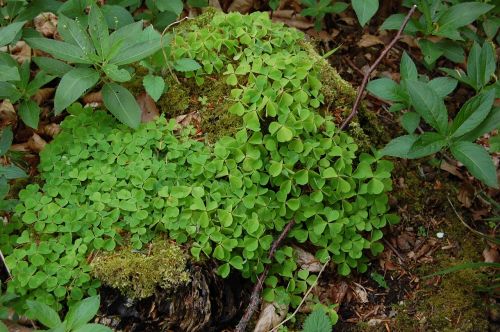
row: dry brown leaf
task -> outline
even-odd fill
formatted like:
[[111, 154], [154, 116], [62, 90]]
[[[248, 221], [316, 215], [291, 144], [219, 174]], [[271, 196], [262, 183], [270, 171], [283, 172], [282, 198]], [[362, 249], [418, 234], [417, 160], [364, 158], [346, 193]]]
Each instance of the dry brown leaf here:
[[21, 63], [27, 60], [31, 60], [31, 48], [26, 42], [22, 41], [18, 41], [15, 45], [16, 46], [12, 47], [10, 52], [12, 56], [17, 62]]
[[315, 25], [311, 21], [306, 18], [299, 15], [295, 15], [295, 12], [292, 10], [280, 10], [274, 11], [272, 17], [273, 21], [278, 21], [283, 23], [288, 26], [294, 27], [298, 29], [304, 30], [312, 28]]
[[330, 296], [332, 300], [332, 303], [341, 304], [342, 304], [344, 300], [349, 289], [349, 287], [347, 283], [343, 281], [337, 286], [332, 286], [330, 292]]
[[260, 314], [256, 325], [253, 332], [267, 332], [280, 323], [284, 320], [288, 311], [288, 306], [280, 306], [275, 303], [270, 303], [264, 302], [262, 305]]
[[96, 92], [92, 92], [85, 95], [82, 99], [84, 105], [93, 104], [93, 105], [97, 104], [98, 105], [102, 105], [103, 102], [101, 90]]
[[53, 96], [55, 89], [56, 88], [42, 88], [38, 90], [32, 98], [38, 104], [36, 105], [40, 105]]
[[15, 125], [17, 122], [17, 115], [15, 110], [10, 100], [6, 99], [0, 103], [0, 128], [4, 128], [10, 125]]
[[483, 250], [483, 252], [484, 262], [491, 263], [496, 263], [500, 262], [500, 254], [497, 247], [488, 247]]
[[41, 125], [38, 129], [37, 133], [39, 134], [46, 135], [51, 137], [55, 137], [56, 135], [60, 133], [61, 129], [59, 124], [51, 123], [49, 124]]
[[31, 151], [39, 153], [40, 152], [44, 149], [47, 144], [47, 142], [37, 134], [35, 133], [34, 132], [31, 138], [30, 138], [26, 144], [27, 144], [27, 146]]
[[141, 110], [141, 122], [145, 123], [146, 122], [150, 122], [156, 119], [159, 115], [160, 114], [155, 102], [147, 93], [143, 92], [136, 98]]
[[368, 301], [368, 294], [365, 288], [359, 284], [355, 283], [355, 286], [353, 290], [358, 302], [363, 303], [367, 303]]
[[34, 20], [35, 29], [46, 37], [53, 37], [55, 32], [57, 31], [57, 29], [58, 19], [56, 15], [50, 12], [44, 12], [35, 17]]
[[209, 7], [211, 7], [215, 8], [219, 10], [222, 10], [222, 8], [220, 4], [219, 0], [209, 0]]
[[231, 4], [228, 9], [229, 12], [239, 12], [243, 14], [245, 14], [249, 12], [253, 7], [256, 1], [252, 0], [234, 0]]
[[446, 161], [443, 160], [441, 163], [440, 168], [445, 171], [456, 176], [461, 179], [464, 179], [463, 175], [461, 174], [456, 166], [451, 164]]
[[296, 260], [296, 262], [301, 268], [310, 272], [317, 272], [321, 271], [322, 265], [319, 260], [315, 258], [315, 256], [308, 252], [297, 246], [293, 246], [294, 249], [297, 255]]
[[185, 127], [189, 125], [191, 125], [196, 128], [199, 128], [199, 126], [201, 122], [201, 117], [199, 113], [197, 112], [192, 112], [190, 113], [178, 116], [175, 119], [177, 123], [180, 127]]
[[472, 206], [472, 200], [471, 195], [475, 194], [473, 192], [471, 193], [469, 189], [471, 189], [464, 186], [462, 186], [459, 190], [459, 192], [457, 196], [458, 201], [461, 202], [464, 207], [469, 208]]
[[369, 34], [364, 34], [361, 38], [357, 44], [359, 47], [363, 47], [364, 48], [373, 46], [378, 44], [385, 45], [383, 41], [377, 36]]

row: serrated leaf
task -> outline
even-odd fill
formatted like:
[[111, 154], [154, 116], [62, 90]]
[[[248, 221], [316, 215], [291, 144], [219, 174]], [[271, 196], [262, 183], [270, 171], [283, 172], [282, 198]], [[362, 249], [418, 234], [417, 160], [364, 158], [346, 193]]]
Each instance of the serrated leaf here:
[[103, 101], [105, 106], [119, 121], [134, 129], [139, 126], [141, 119], [141, 110], [134, 97], [127, 89], [115, 83], [106, 83], [102, 89]]
[[496, 169], [490, 156], [486, 150], [481, 146], [470, 142], [460, 141], [452, 145], [450, 148], [452, 155], [459, 161], [466, 166], [466, 167], [472, 175], [489, 186], [494, 188], [498, 188], [498, 182], [496, 173]]
[[157, 76], [149, 74], [143, 78], [143, 84], [147, 93], [154, 101], [158, 101], [165, 89], [165, 82], [164, 80], [161, 76]]
[[363, 26], [370, 20], [377, 11], [379, 6], [379, 0], [351, 0], [352, 6], [358, 18], [360, 25]]
[[409, 92], [411, 103], [416, 112], [420, 114], [425, 121], [442, 134], [446, 133], [448, 125], [448, 114], [442, 98], [441, 98], [426, 84], [422, 82], [409, 80], [411, 81], [405, 81]]
[[89, 89], [95, 85], [99, 79], [99, 73], [93, 69], [89, 68], [75, 68], [64, 75], [61, 80], [56, 91], [54, 101], [54, 107], [56, 115], [60, 113], [85, 93]]

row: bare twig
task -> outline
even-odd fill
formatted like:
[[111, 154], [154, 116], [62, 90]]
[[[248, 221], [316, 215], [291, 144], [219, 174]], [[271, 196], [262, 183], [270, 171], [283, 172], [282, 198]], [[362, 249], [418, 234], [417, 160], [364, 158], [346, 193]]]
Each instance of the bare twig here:
[[[267, 277], [271, 265], [269, 263], [259, 277], [250, 297], [250, 303], [246, 309], [244, 314], [235, 329], [235, 332], [244, 332], [249, 321], [256, 310], [260, 302], [260, 294], [263, 287], [264, 282]], [[276, 251], [281, 245], [282, 242], [286, 237], [295, 224], [295, 220], [291, 220], [285, 227], [278, 238], [274, 241], [269, 251], [268, 257], [271, 261], [273, 259]]]
[[185, 20], [189, 19], [189, 17], [187, 16], [177, 21], [173, 22], [166, 27], [165, 28], [162, 33], [160, 39], [160, 45], [162, 53], [163, 56], [168, 69], [170, 73], [176, 81], [176, 82], [180, 84], [180, 83], [177, 77], [173, 72], [170, 66], [170, 64], [168, 60], [168, 57], [165, 50], [164, 43], [163, 39], [168, 30], [173, 26], [179, 24]]
[[356, 98], [351, 112], [349, 115], [339, 128], [342, 130], [349, 124], [352, 119], [357, 113], [364, 91], [369, 80], [371, 74], [386, 55], [389, 51], [399, 39], [410, 18], [414, 12], [417, 7], [415, 4], [410, 10], [404, 20], [400, 28], [392, 40], [384, 49], [379, 56], [364, 75], [362, 82], [358, 90]]
[[326, 267], [330, 261], [330, 257], [329, 259], [325, 262], [320, 270], [316, 279], [310, 287], [303, 297], [301, 301], [293, 313], [286, 319], [272, 329], [271, 331], [277, 331], [278, 327], [282, 326], [283, 325], [294, 317], [298, 312], [300, 308], [307, 298], [313, 289], [317, 284], [320, 277]]

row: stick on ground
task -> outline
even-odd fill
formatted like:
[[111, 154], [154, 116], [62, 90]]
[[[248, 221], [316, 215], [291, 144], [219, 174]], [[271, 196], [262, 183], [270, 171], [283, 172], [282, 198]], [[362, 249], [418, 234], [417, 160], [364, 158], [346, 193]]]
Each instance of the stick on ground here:
[[372, 73], [394, 45], [399, 39], [410, 18], [414, 12], [417, 7], [416, 5], [413, 5], [404, 20], [400, 28], [392, 40], [383, 50], [379, 56], [364, 75], [362, 82], [358, 90], [356, 98], [351, 112], [349, 115], [340, 127], [340, 130], [344, 130], [348, 125], [357, 113], [364, 91]]

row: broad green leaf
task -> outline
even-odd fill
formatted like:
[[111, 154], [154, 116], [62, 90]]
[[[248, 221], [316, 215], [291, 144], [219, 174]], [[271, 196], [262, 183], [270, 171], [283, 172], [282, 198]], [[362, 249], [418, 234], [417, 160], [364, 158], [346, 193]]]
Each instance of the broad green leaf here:
[[172, 12], [178, 15], [182, 12], [183, 8], [183, 1], [181, 0], [156, 0], [156, 6], [160, 12], [167, 11]]
[[19, 21], [21, 22], [16, 22], [0, 28], [0, 47], [2, 47], [11, 43], [12, 43], [26, 22], [27, 21]]
[[5, 324], [0, 320], [0, 332], [9, 332], [9, 330]]
[[114, 64], [107, 64], [102, 67], [107, 77], [116, 82], [125, 82], [130, 80], [131, 78], [131, 74], [126, 69], [122, 69], [118, 68], [118, 66]]
[[472, 141], [493, 130], [496, 128], [500, 127], [500, 107], [495, 107], [489, 114], [486, 119], [482, 121], [480, 125], [479, 125], [474, 129], [468, 133], [461, 137], [458, 138], [461, 140]]
[[122, 6], [118, 5], [107, 5], [102, 6], [102, 11], [105, 18], [108, 26], [112, 29], [118, 29], [130, 24], [134, 23], [134, 19], [130, 12]]
[[416, 112], [420, 114], [425, 121], [442, 134], [446, 133], [448, 125], [448, 114], [442, 98], [441, 98], [425, 83], [418, 81], [405, 81], [409, 92], [411, 103]]
[[396, 138], [390, 141], [381, 151], [382, 155], [403, 158], [408, 158], [408, 153], [410, 149], [414, 142], [418, 139], [418, 135], [405, 135]]
[[498, 188], [498, 182], [496, 173], [496, 169], [490, 156], [486, 150], [481, 146], [470, 142], [460, 141], [453, 144], [450, 148], [452, 155], [459, 161], [466, 166], [466, 167], [472, 175], [489, 186], [494, 188]]
[[125, 88], [115, 83], [106, 83], [102, 89], [103, 101], [105, 106], [118, 120], [132, 128], [136, 129], [139, 125], [141, 120], [141, 111], [133, 95]]
[[353, 178], [360, 179], [366, 179], [374, 176], [371, 168], [369, 164], [365, 162], [360, 162], [354, 173], [352, 175]]
[[453, 121], [450, 131], [452, 135], [450, 137], [459, 137], [471, 131], [481, 124], [491, 111], [495, 97], [495, 90], [491, 90], [487, 93], [478, 95], [468, 100], [463, 106]]
[[5, 176], [5, 178], [9, 180], [14, 179], [23, 178], [27, 177], [27, 175], [25, 171], [19, 167], [13, 164], [5, 166], [0, 166], [0, 176]]
[[99, 73], [93, 69], [89, 68], [75, 68], [64, 75], [61, 80], [56, 91], [54, 101], [54, 107], [56, 115], [60, 113], [85, 93], [89, 89], [95, 85], [99, 79]]
[[36, 74], [36, 75], [34, 79], [28, 83], [25, 94], [28, 96], [32, 96], [36, 94], [41, 87], [42, 87], [57, 77], [50, 75], [48, 75], [45, 71], [41, 70]]
[[40, 113], [40, 108], [36, 103], [36, 102], [30, 99], [23, 101], [20, 105], [18, 111], [20, 117], [25, 124], [30, 127], [34, 129], [38, 128], [39, 117]]
[[273, 177], [275, 177], [281, 174], [282, 170], [283, 164], [282, 162], [271, 161], [270, 163], [269, 170], [269, 174]]
[[29, 310], [30, 316], [40, 322], [45, 326], [50, 328], [54, 328], [62, 323], [56, 311], [47, 305], [41, 302], [28, 300], [26, 303]]
[[358, 18], [360, 25], [363, 26], [372, 18], [377, 11], [379, 7], [379, 0], [352, 0], [352, 6]]
[[50, 54], [59, 59], [73, 63], [90, 64], [92, 63], [85, 55], [84, 51], [77, 46], [69, 43], [64, 42], [46, 38], [26, 38], [27, 43], [32, 47], [36, 49], [39, 49]]
[[225, 278], [229, 275], [230, 271], [230, 265], [228, 263], [222, 264], [224, 265], [219, 266], [218, 271], [219, 275], [223, 278]]
[[456, 80], [448, 77], [440, 77], [433, 79], [426, 84], [433, 89], [439, 97], [443, 98], [450, 94], [456, 87], [458, 83]]
[[259, 118], [256, 111], [250, 111], [243, 116], [243, 121], [246, 127], [247, 128], [253, 131], [260, 131], [260, 123]]
[[154, 101], [158, 101], [165, 89], [165, 81], [161, 76], [157, 76], [149, 74], [143, 78], [143, 84], [147, 93]]
[[394, 81], [390, 79], [386, 78], [381, 78], [369, 82], [367, 86], [367, 90], [374, 95], [378, 97], [389, 101], [400, 102], [406, 102], [407, 98], [405, 97], [404, 93], [398, 84]]
[[0, 81], [19, 81], [20, 79], [19, 71], [17, 66], [11, 66], [0, 64]]
[[136, 22], [132, 23], [120, 28], [112, 33], [110, 36], [110, 44], [113, 45], [119, 42], [119, 41], [130, 40], [130, 39], [136, 41], [141, 36], [144, 23], [141, 20]]
[[409, 134], [413, 134], [416, 129], [420, 123], [420, 119], [421, 119], [419, 114], [414, 112], [406, 112], [401, 116], [400, 120], [403, 127]]
[[91, 53], [95, 53], [95, 50], [91, 40], [87, 33], [80, 23], [71, 19], [70, 19], [63, 15], [59, 15], [58, 20], [58, 26], [57, 26], [59, 34], [60, 34], [65, 42], [70, 43], [77, 46], [82, 50], [84, 54]]
[[475, 42], [469, 54], [467, 62], [467, 75], [474, 88], [477, 90], [479, 90], [489, 82], [491, 77], [494, 75], [496, 68], [495, 53], [489, 42], [485, 42], [482, 48]]
[[0, 137], [0, 156], [4, 156], [7, 152], [11, 145], [13, 140], [13, 135], [12, 128], [9, 126], [2, 130]]
[[424, 56], [424, 61], [429, 65], [433, 65], [439, 57], [441, 57], [444, 53], [443, 49], [436, 43], [433, 42], [429, 40], [421, 38], [418, 42], [420, 48]]
[[408, 158], [413, 159], [419, 158], [439, 152], [447, 143], [446, 138], [440, 134], [433, 132], [426, 132], [421, 135], [418, 138], [413, 144], [408, 152]]
[[[404, 20], [406, 15], [404, 14], [393, 14], [388, 17], [383, 23], [380, 27], [381, 30], [399, 30]], [[413, 20], [410, 20], [406, 26], [404, 30], [404, 32], [408, 34], [413, 34], [420, 30], [419, 29]]]
[[173, 65], [176, 70], [181, 72], [194, 71], [200, 69], [201, 67], [199, 63], [192, 59], [185, 58], [177, 60], [176, 60]]
[[15, 103], [21, 96], [21, 94], [17, 89], [15, 85], [11, 83], [5, 82], [0, 81], [0, 98], [10, 99], [11, 103]]
[[292, 140], [293, 136], [293, 131], [287, 127], [286, 126], [282, 126], [277, 132], [277, 138], [278, 142], [286, 142]]
[[32, 60], [43, 70], [47, 73], [59, 77], [61, 77], [73, 68], [73, 67], [59, 60], [53, 58], [45, 57], [33, 57]]
[[109, 62], [119, 66], [136, 62], [145, 58], [153, 54], [159, 50], [161, 46], [159, 39], [155, 40], [151, 40], [138, 43], [124, 48], [115, 56]]
[[459, 28], [467, 25], [471, 23], [477, 19], [477, 18], [491, 10], [495, 6], [477, 2], [465, 2], [454, 5], [445, 10], [438, 20], [437, 24], [439, 28], [435, 33], [438, 35], [449, 37], [448, 33], [455, 31]]
[[77, 328], [83, 325], [88, 322], [96, 315], [99, 308], [100, 300], [99, 296], [92, 296], [81, 301], [70, 307], [68, 313], [65, 318], [67, 328], [72, 330]]
[[405, 52], [404, 52], [402, 57], [401, 60], [400, 67], [400, 71], [401, 79], [411, 80], [415, 80], [418, 79], [418, 74], [417, 69], [415, 64], [409, 55]]
[[101, 10], [97, 4], [93, 4], [90, 9], [88, 20], [88, 24], [90, 36], [95, 48], [102, 59], [105, 59], [109, 51], [110, 47], [110, 40], [108, 28], [105, 18]]

